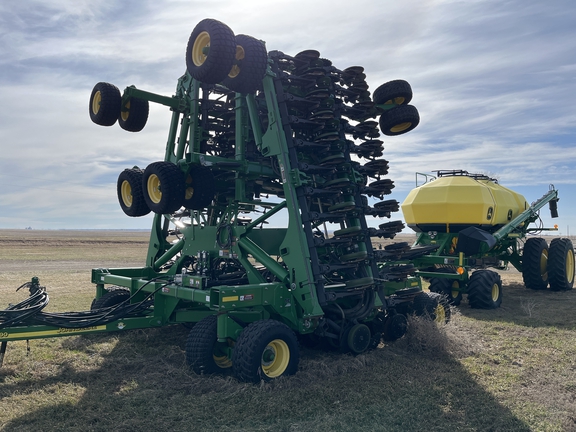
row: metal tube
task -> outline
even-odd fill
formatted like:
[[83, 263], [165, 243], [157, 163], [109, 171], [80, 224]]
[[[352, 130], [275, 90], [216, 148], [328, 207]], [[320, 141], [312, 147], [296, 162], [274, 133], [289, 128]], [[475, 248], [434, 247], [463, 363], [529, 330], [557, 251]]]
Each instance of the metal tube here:
[[507, 235], [532, 216], [549, 202], [557, 198], [558, 194], [558, 190], [551, 190], [541, 198], [535, 202], [526, 210], [519, 215], [503, 227], [501, 228], [492, 235], [499, 241], [506, 237]]
[[185, 242], [184, 238], [181, 238], [160, 257], [155, 261], [153, 267], [155, 271], [158, 271], [163, 264], [167, 263], [171, 259], [179, 252], [184, 248]]
[[246, 237], [242, 237], [238, 242], [238, 246], [246, 252], [252, 255], [254, 259], [262, 264], [283, 283], [287, 281], [289, 277], [288, 271], [272, 258], [263, 250], [251, 240]]
[[256, 105], [255, 98], [253, 94], [247, 94], [246, 97], [246, 102], [254, 138], [257, 147], [260, 151], [262, 147], [262, 131], [259, 119], [258, 110]]
[[264, 214], [248, 225], [246, 227], [246, 233], [253, 229], [256, 225], [257, 226], [263, 222], [267, 219], [275, 214], [282, 209], [286, 207], [286, 201], [283, 201], [269, 211]]

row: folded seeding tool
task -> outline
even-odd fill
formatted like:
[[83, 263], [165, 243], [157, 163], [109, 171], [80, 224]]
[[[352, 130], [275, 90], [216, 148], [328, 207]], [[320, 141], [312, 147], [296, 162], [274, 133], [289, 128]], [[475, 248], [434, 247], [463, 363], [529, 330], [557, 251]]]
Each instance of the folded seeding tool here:
[[373, 247], [372, 238], [391, 239], [405, 227], [401, 221], [385, 222], [374, 228], [373, 218], [388, 218], [400, 209], [397, 200], [384, 200], [395, 185], [389, 178], [380, 133], [391, 136], [407, 133], [419, 124], [418, 110], [409, 104], [413, 93], [407, 81], [397, 80], [381, 85], [370, 95], [362, 66], [339, 69], [312, 49], [291, 56], [279, 51], [267, 51], [263, 42], [247, 35], [236, 35], [222, 22], [206, 18], [194, 28], [186, 48], [186, 73], [179, 79], [174, 96], [163, 96], [128, 86], [122, 95], [116, 86], [101, 82], [95, 85], [89, 103], [90, 118], [98, 125], [109, 126], [117, 122], [126, 131], [139, 132], [146, 125], [150, 101], [168, 107], [172, 113], [164, 160], [152, 162], [144, 169], [132, 166], [119, 174], [117, 189], [121, 209], [132, 218], [154, 213], [146, 262], [142, 268], [93, 269], [92, 279], [97, 291], [89, 312], [44, 313], [49, 296], [36, 277], [23, 286], [30, 290], [29, 298], [0, 312], [0, 362], [9, 341], [186, 324], [191, 328], [186, 344], [187, 362], [196, 373], [212, 374], [229, 370], [241, 381], [269, 380], [298, 371], [299, 342], [357, 354], [405, 334], [408, 313], [422, 314], [443, 323], [450, 319], [450, 307], [440, 294], [423, 292], [411, 261], [436, 249], [432, 244], [412, 248], [405, 243], [394, 243], [382, 249]]

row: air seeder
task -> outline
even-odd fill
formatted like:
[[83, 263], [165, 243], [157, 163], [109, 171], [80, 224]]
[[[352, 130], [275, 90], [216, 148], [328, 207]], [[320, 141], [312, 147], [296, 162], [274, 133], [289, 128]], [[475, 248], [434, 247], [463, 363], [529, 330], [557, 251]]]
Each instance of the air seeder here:
[[[187, 361], [196, 373], [216, 373], [230, 368], [241, 381], [267, 380], [296, 372], [299, 359], [297, 335], [304, 342], [328, 346], [346, 352], [361, 353], [384, 340], [394, 340], [406, 333], [407, 313], [427, 314], [441, 322], [449, 319], [449, 307], [438, 294], [422, 293], [419, 279], [410, 277], [413, 265], [396, 263], [403, 245], [373, 249], [372, 238], [392, 239], [404, 226], [401, 221], [385, 222], [374, 228], [366, 221], [373, 217], [388, 218], [400, 208], [396, 200], [383, 200], [395, 185], [385, 177], [388, 171], [379, 130], [389, 136], [404, 134], [419, 125], [418, 111], [411, 105], [412, 91], [408, 82], [397, 80], [383, 84], [370, 96], [362, 66], [340, 70], [312, 49], [291, 57], [279, 51], [267, 52], [263, 42], [246, 35], [235, 35], [225, 24], [206, 18], [195, 27], [187, 45], [185, 75], [179, 79], [174, 97], [158, 95], [129, 86], [121, 94], [113, 84], [97, 83], [90, 97], [90, 117], [98, 125], [109, 126], [118, 121], [122, 128], [136, 133], [146, 125], [150, 102], [159, 103], [173, 111], [164, 160], [151, 163], [144, 169], [134, 166], [121, 172], [117, 184], [120, 207], [131, 218], [154, 213], [146, 264], [141, 268], [94, 269], [91, 276], [97, 292], [90, 312], [47, 314], [40, 312], [46, 293], [35, 279], [28, 285], [33, 299], [25, 306], [16, 306], [9, 327], [4, 320], [0, 341], [92, 332], [113, 331], [178, 324], [193, 325], [186, 344]], [[19, 319], [18, 313], [35, 306], [38, 312]]]
[[472, 174], [461, 170], [451, 171], [437, 171], [437, 176], [425, 176], [425, 183], [412, 190], [401, 206], [407, 224], [418, 233], [416, 245], [430, 248], [429, 253], [413, 260], [420, 276], [430, 278], [430, 291], [445, 294], [455, 306], [460, 303], [463, 294], [467, 294], [469, 303], [473, 307], [490, 309], [500, 306], [502, 299], [502, 284], [499, 274], [487, 268], [505, 269], [510, 263], [522, 273], [526, 287], [535, 290], [550, 289], [556, 291], [568, 290], [573, 288], [575, 270], [574, 251], [571, 240], [567, 238], [554, 238], [549, 245], [545, 239], [533, 235], [543, 231], [552, 231], [558, 229], [532, 225], [539, 219], [539, 210], [549, 204], [552, 218], [557, 217], [558, 191], [552, 186], [540, 199], [529, 205], [523, 196], [499, 184], [497, 180], [482, 174]]

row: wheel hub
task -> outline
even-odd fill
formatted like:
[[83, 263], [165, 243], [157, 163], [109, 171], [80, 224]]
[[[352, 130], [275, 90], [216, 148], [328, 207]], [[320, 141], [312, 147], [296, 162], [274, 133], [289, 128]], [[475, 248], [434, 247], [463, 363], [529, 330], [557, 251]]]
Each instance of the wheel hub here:
[[290, 358], [290, 351], [288, 345], [282, 339], [275, 339], [268, 344], [264, 350], [261, 357], [261, 365], [263, 373], [270, 378], [274, 378], [282, 375], [288, 366]]
[[148, 194], [152, 202], [156, 204], [160, 202], [162, 198], [161, 185], [160, 180], [156, 174], [152, 174], [148, 179], [147, 184], [147, 188]]
[[493, 284], [491, 293], [492, 295], [492, 299], [495, 303], [498, 300], [500, 291], [499, 286], [497, 283]]
[[208, 32], [204, 31], [199, 34], [194, 43], [192, 51], [192, 59], [193, 63], [197, 66], [201, 66], [205, 62], [209, 52], [210, 44], [210, 36]]
[[123, 202], [126, 207], [131, 207], [133, 202], [132, 188], [131, 187], [129, 182], [125, 180], [122, 182], [121, 189], [121, 197]]
[[401, 123], [395, 126], [390, 129], [391, 132], [396, 133], [404, 131], [411, 127], [412, 123], [410, 122], [403, 122], [405, 123]]
[[129, 117], [130, 101], [129, 101], [125, 104], [124, 108], [125, 109], [121, 111], [121, 117], [123, 121], [127, 121]]
[[101, 92], [99, 91], [97, 91], [94, 95], [92, 103], [92, 110], [93, 114], [98, 114], [100, 108], [102, 97]]

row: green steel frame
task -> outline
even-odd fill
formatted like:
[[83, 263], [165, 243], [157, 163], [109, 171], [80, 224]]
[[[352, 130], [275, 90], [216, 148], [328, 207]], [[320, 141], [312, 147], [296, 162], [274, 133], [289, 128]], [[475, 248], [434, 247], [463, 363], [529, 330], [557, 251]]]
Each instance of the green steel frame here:
[[[365, 204], [361, 192], [366, 180], [350, 157], [350, 146], [341, 127], [337, 125], [338, 140], [323, 147], [327, 157], [335, 159], [330, 179], [304, 167], [318, 162], [314, 144], [306, 141], [306, 135], [292, 130], [295, 120], [287, 100], [299, 91], [287, 87], [282, 68], [283, 53], [269, 54], [268, 65], [259, 95], [234, 93], [217, 85], [207, 85], [192, 78], [188, 72], [179, 79], [175, 95], [169, 98], [129, 86], [122, 95], [122, 107], [135, 98], [167, 106], [172, 113], [164, 161], [175, 164], [185, 174], [194, 166], [208, 167], [212, 174], [216, 192], [213, 203], [205, 208], [154, 215], [145, 268], [93, 269], [92, 274], [97, 299], [106, 294], [111, 286], [129, 288], [133, 304], [152, 294], [154, 304], [143, 316], [123, 318], [106, 324], [74, 329], [32, 325], [1, 329], [0, 341], [49, 337], [153, 327], [182, 323], [195, 323], [210, 315], [218, 315], [218, 341], [236, 340], [248, 323], [269, 318], [281, 321], [300, 334], [331, 332], [325, 318], [328, 311], [350, 323], [369, 322], [379, 314], [390, 314], [413, 299], [421, 290], [420, 280], [416, 278], [389, 279], [379, 276], [380, 267], [388, 265], [375, 259], [368, 226], [362, 208]], [[231, 151], [210, 151], [219, 129], [211, 123], [234, 124]], [[335, 242], [318, 234], [325, 221], [340, 224]], [[264, 228], [271, 219], [280, 216], [286, 221], [286, 228]], [[225, 276], [240, 269], [245, 273], [245, 280], [229, 283]], [[330, 201], [335, 191], [327, 186], [330, 182], [344, 185], [338, 191], [339, 199]], [[393, 104], [379, 107], [380, 112], [393, 108]], [[337, 207], [332, 213], [322, 206]], [[245, 214], [258, 215], [252, 220]]]

